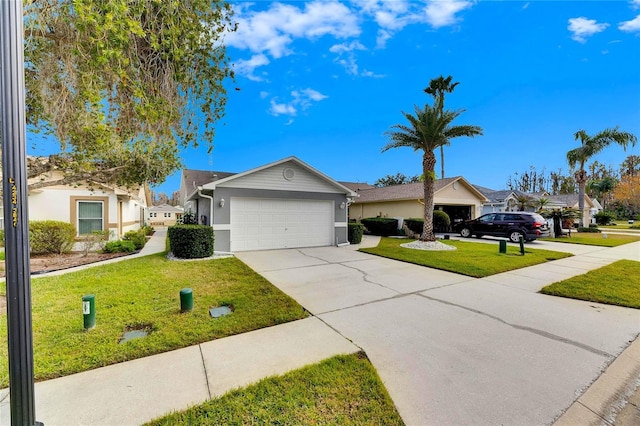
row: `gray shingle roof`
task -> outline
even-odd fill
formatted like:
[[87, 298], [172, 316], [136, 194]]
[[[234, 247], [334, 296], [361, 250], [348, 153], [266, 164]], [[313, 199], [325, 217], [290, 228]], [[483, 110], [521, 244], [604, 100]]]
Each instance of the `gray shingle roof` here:
[[221, 179], [237, 174], [238, 173], [227, 172], [213, 171], [193, 170], [189, 169], [185, 169], [183, 172], [184, 181], [188, 186], [192, 186], [194, 181], [196, 187]]
[[[358, 191], [359, 197], [354, 201], [356, 203], [397, 200], [412, 199], [420, 199], [424, 198], [424, 187], [422, 182], [415, 183], [412, 183], [400, 185], [395, 185], [379, 188], [363, 189]], [[438, 191], [458, 178], [457, 176], [453, 178], [447, 178], [436, 180], [435, 184], [434, 191]]]
[[373, 185], [371, 185], [365, 182], [337, 182], [344, 186], [356, 192], [364, 189], [370, 189], [377, 188]]

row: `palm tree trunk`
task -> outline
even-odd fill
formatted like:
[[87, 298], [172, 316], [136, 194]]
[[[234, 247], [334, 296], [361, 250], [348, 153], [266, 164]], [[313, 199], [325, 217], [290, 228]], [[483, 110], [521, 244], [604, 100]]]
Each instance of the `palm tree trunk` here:
[[580, 213], [579, 222], [579, 227], [584, 227], [584, 210], [585, 198], [586, 176], [586, 171], [582, 168], [575, 173], [575, 179], [578, 184], [579, 188], [578, 201], [578, 208]]
[[435, 241], [436, 239], [433, 230], [434, 191], [435, 169], [436, 158], [432, 151], [424, 152], [423, 159], [424, 191], [424, 220], [423, 231], [420, 240], [423, 241]]
[[441, 169], [441, 179], [444, 179], [445, 177], [444, 157], [444, 145], [441, 145], [440, 148]]

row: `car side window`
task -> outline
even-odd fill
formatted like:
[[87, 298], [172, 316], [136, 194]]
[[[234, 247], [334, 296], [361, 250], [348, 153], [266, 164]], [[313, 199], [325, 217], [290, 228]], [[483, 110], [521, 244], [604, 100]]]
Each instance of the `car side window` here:
[[505, 221], [517, 221], [521, 220], [520, 216], [515, 214], [508, 214], [506, 215], [505, 216]]
[[491, 214], [483, 216], [480, 218], [482, 222], [489, 222], [494, 221], [495, 216], [494, 214]]

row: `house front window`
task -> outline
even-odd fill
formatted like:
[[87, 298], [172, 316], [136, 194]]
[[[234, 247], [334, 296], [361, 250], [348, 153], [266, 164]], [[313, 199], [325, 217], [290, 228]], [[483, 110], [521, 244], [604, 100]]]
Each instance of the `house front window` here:
[[104, 231], [104, 217], [103, 212], [104, 210], [102, 201], [78, 201], [77, 209], [78, 213], [78, 234], [80, 235], [92, 233], [94, 231]]

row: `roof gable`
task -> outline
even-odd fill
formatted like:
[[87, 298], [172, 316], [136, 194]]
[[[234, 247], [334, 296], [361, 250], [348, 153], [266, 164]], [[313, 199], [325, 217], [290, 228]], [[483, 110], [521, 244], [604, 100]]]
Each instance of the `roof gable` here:
[[344, 193], [350, 196], [356, 196], [355, 192], [308, 165], [295, 157], [290, 157], [253, 169], [204, 184], [202, 188], [213, 190], [220, 187], [229, 188], [244, 188], [272, 190], [305, 191], [331, 193]]

